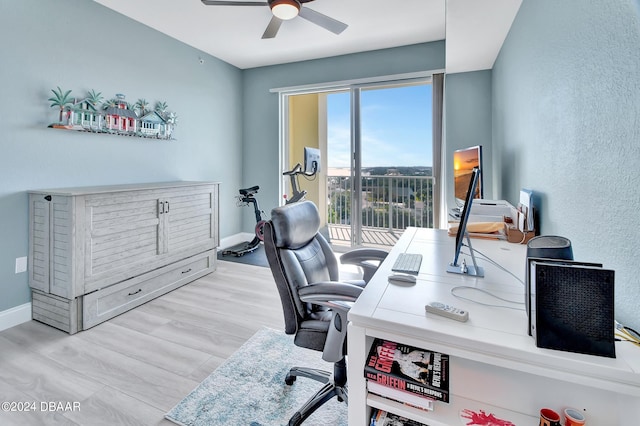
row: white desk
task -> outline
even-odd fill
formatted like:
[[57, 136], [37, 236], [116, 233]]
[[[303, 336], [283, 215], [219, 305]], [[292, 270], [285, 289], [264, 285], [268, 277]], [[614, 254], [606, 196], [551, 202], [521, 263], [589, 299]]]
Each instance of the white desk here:
[[[477, 291], [465, 289], [456, 290], [456, 294], [489, 304], [514, 306], [522, 310], [491, 307], [455, 298], [450, 290], [457, 286], [468, 286], [486, 290], [505, 298], [524, 302], [524, 286], [512, 276], [477, 255], [478, 265], [485, 267], [485, 279], [452, 274], [445, 271], [453, 256], [455, 238], [447, 236], [445, 231], [411, 228], [406, 231], [392, 250], [349, 313], [348, 346], [349, 426], [367, 426], [371, 407], [382, 408], [433, 426], [468, 424], [459, 418], [461, 409], [482, 410], [519, 425], [537, 425], [539, 409], [547, 406], [559, 412], [568, 407], [584, 410], [588, 425], [637, 425], [640, 421], [640, 348], [627, 342], [616, 342], [617, 359], [608, 358], [537, 348], [533, 338], [527, 334], [525, 305], [507, 304]], [[367, 394], [363, 371], [366, 355], [375, 336], [451, 355], [450, 380], [451, 403], [436, 402], [433, 413], [418, 410]], [[524, 278], [526, 247], [504, 241], [472, 239], [473, 247], [519, 277]], [[413, 287], [390, 284], [387, 279], [397, 255], [402, 252], [424, 254], [417, 282]], [[441, 301], [469, 311], [470, 316], [465, 324], [424, 312], [424, 306], [428, 301]], [[465, 254], [468, 265], [472, 260]]]

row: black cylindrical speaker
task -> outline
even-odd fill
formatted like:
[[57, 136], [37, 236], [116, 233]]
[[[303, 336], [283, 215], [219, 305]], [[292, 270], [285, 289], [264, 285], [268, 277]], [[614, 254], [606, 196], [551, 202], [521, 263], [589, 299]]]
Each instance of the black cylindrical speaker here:
[[537, 236], [528, 241], [527, 247], [527, 258], [545, 258], [552, 259], [573, 260], [573, 254], [570, 240], [564, 237], [556, 236]]

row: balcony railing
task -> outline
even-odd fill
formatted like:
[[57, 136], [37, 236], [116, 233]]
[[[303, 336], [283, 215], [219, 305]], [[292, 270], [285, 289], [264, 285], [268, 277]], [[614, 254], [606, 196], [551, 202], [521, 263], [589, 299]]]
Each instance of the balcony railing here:
[[[362, 228], [386, 229], [390, 233], [410, 227], [433, 227], [433, 177], [415, 176], [363, 176], [361, 184], [362, 191], [359, 195], [362, 207]], [[351, 193], [354, 187], [352, 178], [343, 176], [327, 176], [328, 190], [328, 225], [350, 225], [352, 221]]]

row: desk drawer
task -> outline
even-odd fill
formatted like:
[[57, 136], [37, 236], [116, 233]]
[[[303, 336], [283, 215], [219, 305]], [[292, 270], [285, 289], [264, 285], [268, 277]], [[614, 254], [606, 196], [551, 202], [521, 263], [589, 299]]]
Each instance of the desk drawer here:
[[83, 305], [83, 329], [87, 329], [116, 316], [207, 274], [215, 270], [216, 253], [214, 249], [194, 256], [142, 275], [91, 293], [84, 296]]

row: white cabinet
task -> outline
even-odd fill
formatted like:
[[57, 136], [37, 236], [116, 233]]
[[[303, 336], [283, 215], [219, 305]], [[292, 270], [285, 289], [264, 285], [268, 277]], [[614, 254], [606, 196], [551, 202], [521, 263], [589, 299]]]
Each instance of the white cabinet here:
[[162, 183], [40, 190], [29, 192], [30, 214], [29, 245], [29, 281], [33, 297], [33, 318], [71, 333], [88, 328], [215, 270], [216, 249], [219, 243], [218, 228], [218, 184], [209, 182], [168, 182]]

